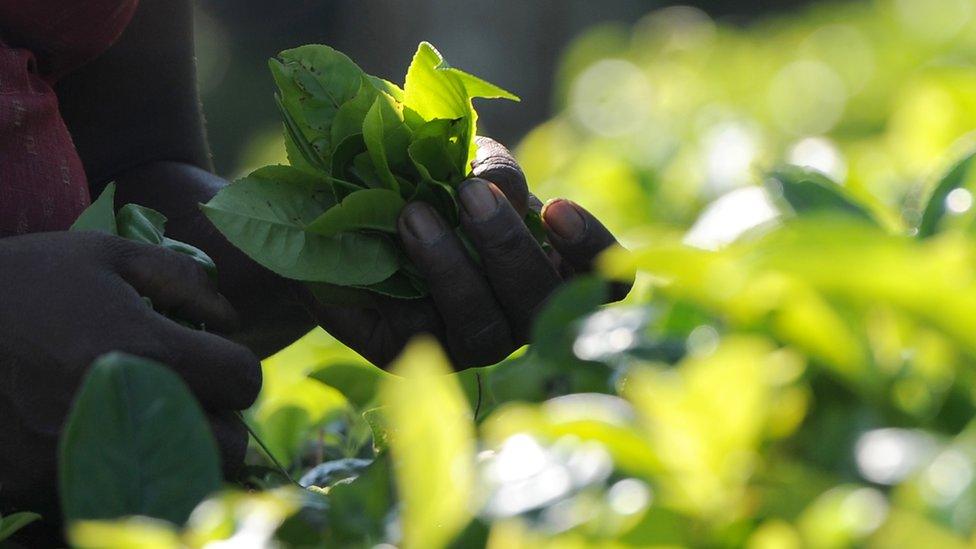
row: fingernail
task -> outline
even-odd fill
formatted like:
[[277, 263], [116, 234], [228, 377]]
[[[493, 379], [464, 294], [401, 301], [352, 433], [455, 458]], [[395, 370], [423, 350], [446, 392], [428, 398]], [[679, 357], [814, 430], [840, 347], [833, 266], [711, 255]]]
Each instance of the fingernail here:
[[445, 232], [445, 226], [439, 217], [430, 205], [422, 202], [413, 202], [406, 206], [407, 210], [405, 218], [405, 223], [409, 231], [418, 239], [426, 243], [433, 242], [442, 236]]
[[546, 204], [542, 212], [544, 221], [549, 228], [561, 238], [567, 241], [572, 242], [582, 237], [586, 229], [586, 222], [577, 205], [568, 200], [560, 199], [554, 199]]
[[462, 205], [467, 213], [475, 220], [482, 220], [488, 218], [497, 211], [499, 204], [499, 199], [487, 181], [475, 178], [469, 180], [462, 185], [459, 192]]

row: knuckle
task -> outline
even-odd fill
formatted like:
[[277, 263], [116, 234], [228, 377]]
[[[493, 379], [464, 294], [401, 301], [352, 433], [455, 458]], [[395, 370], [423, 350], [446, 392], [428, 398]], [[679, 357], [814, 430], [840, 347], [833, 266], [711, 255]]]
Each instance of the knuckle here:
[[526, 261], [531, 258], [536, 246], [534, 241], [523, 226], [512, 224], [504, 224], [487, 234], [483, 240], [483, 254], [489, 258], [494, 267], [501, 268], [518, 267], [526, 265]]
[[423, 268], [425, 276], [437, 285], [437, 283], [452, 282], [465, 278], [467, 274], [467, 257], [459, 250], [445, 248], [436, 252], [423, 263]]
[[132, 242], [118, 236], [105, 233], [98, 231], [83, 231], [85, 232], [79, 233], [83, 243], [95, 249], [101, 256], [101, 257], [109, 262], [119, 266], [123, 266], [129, 263], [139, 255], [140, 249]]
[[462, 347], [466, 349], [494, 349], [510, 340], [507, 323], [502, 318], [494, 318], [486, 323], [480, 318], [475, 318], [467, 324], [463, 324], [455, 329], [457, 339]]

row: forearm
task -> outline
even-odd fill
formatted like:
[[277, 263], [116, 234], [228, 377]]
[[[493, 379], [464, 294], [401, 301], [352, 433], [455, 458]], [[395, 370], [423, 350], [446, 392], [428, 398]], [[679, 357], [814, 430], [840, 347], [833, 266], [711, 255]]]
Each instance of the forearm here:
[[194, 57], [192, 6], [190, 0], [141, 0], [133, 19], [117, 43], [97, 59], [59, 82], [57, 86], [61, 113], [70, 131], [94, 191], [123, 172], [154, 161], [177, 161], [210, 170], [211, 165], [197, 90]]
[[194, 245], [211, 255], [217, 265], [220, 290], [233, 304], [242, 317], [242, 330], [232, 337], [261, 356], [267, 356], [286, 346], [312, 328], [313, 322], [296, 294], [292, 283], [281, 278], [253, 262], [228, 242], [200, 211], [199, 204], [207, 201], [225, 185], [226, 181], [201, 168], [182, 162], [152, 161], [128, 169], [114, 176], [117, 187], [116, 204], [136, 203], [156, 209], [168, 217], [166, 236]]

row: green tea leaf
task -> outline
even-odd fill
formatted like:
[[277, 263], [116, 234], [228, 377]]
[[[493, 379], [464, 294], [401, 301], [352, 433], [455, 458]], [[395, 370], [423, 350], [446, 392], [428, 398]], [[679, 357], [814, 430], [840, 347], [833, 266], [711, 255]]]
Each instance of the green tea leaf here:
[[340, 180], [348, 182], [352, 185], [337, 185], [336, 190], [338, 195], [343, 196], [348, 192], [355, 192], [358, 188], [369, 187], [371, 183], [360, 179], [353, 168], [357, 157], [363, 154], [368, 155], [362, 133], [357, 133], [343, 139], [334, 150], [331, 162], [331, 172], [333, 181]]
[[608, 299], [609, 291], [606, 281], [594, 276], [585, 276], [572, 281], [557, 289], [549, 299], [546, 306], [537, 317], [533, 325], [531, 340], [533, 344], [533, 350], [538, 356], [566, 363], [576, 362], [572, 352], [573, 344], [578, 332], [577, 322], [600, 307]]
[[285, 135], [285, 146], [287, 158], [292, 166], [303, 171], [314, 173], [325, 171], [326, 164], [316, 149], [309, 141], [301, 127], [288, 110], [284, 106], [280, 95], [275, 93], [275, 100], [282, 118]]
[[426, 123], [415, 132], [408, 148], [408, 153], [415, 167], [425, 181], [432, 183], [444, 183], [460, 181], [465, 175], [464, 171], [459, 170], [455, 161], [464, 151], [464, 144], [462, 140], [464, 128], [463, 119], [453, 120], [437, 119]]
[[162, 244], [167, 218], [162, 214], [154, 210], [135, 204], [127, 204], [119, 210], [116, 218], [119, 236], [131, 240], [157, 246]]
[[385, 189], [365, 189], [348, 194], [341, 203], [327, 210], [306, 227], [307, 231], [324, 236], [332, 236], [343, 232], [367, 229], [396, 234], [397, 230], [397, 220], [405, 202], [398, 193]]
[[70, 230], [99, 230], [131, 240], [157, 246], [161, 246], [189, 256], [203, 267], [212, 278], [216, 279], [216, 266], [212, 259], [203, 251], [191, 245], [168, 238], [164, 236], [166, 217], [156, 210], [135, 204], [126, 204], [116, 214], [114, 207], [115, 183], [110, 183], [96, 201], [82, 213]]
[[403, 103], [404, 101], [404, 91], [396, 84], [384, 79], [375, 76], [367, 75], [367, 79], [376, 90], [384, 92], [391, 96], [398, 102]]
[[188, 256], [202, 266], [213, 280], [216, 280], [217, 274], [217, 268], [212, 258], [202, 250], [191, 245], [165, 237], [160, 244], [166, 248]]
[[425, 120], [442, 119], [461, 119], [464, 123], [464, 129], [461, 133], [462, 155], [455, 160], [458, 169], [466, 174], [475, 151], [474, 138], [477, 126], [477, 114], [470, 101], [476, 97], [518, 99], [514, 95], [468, 74], [450, 67], [444, 60], [440, 53], [428, 42], [421, 42], [410, 65], [405, 79], [404, 94], [404, 105], [417, 113]]
[[327, 237], [303, 230], [335, 203], [324, 180], [286, 166], [277, 166], [261, 169], [223, 189], [207, 204], [202, 206], [203, 211], [228, 240], [260, 264], [286, 278], [314, 282], [325, 282], [338, 285], [367, 285], [385, 280], [398, 269], [398, 261], [394, 247], [386, 237], [359, 233], [344, 233]]
[[22, 529], [28, 525], [41, 519], [41, 515], [30, 512], [19, 512], [4, 517], [0, 517], [0, 541], [8, 539], [14, 535], [18, 531]]
[[362, 134], [364, 121], [370, 109], [380, 94], [372, 85], [363, 85], [354, 98], [341, 105], [331, 126], [331, 140], [333, 147], [333, 154], [346, 138], [358, 134]]
[[379, 386], [382, 380], [391, 375], [375, 366], [363, 363], [333, 362], [313, 371], [309, 376], [338, 390], [345, 396], [354, 407], [360, 409], [368, 405], [376, 398]]
[[323, 45], [308, 45], [281, 52], [277, 58], [269, 61], [269, 66], [279, 89], [282, 108], [294, 122], [295, 127], [289, 130], [290, 138], [311, 143], [318, 158], [322, 160], [322, 165], [328, 165], [332, 149], [331, 128], [341, 106], [355, 97], [362, 86], [365, 75], [360, 68], [345, 55]]
[[114, 202], [116, 186], [114, 182], [108, 184], [96, 200], [87, 208], [83, 212], [71, 226], [69, 230], [74, 231], [82, 231], [87, 230], [105, 232], [114, 235], [118, 235]]
[[365, 151], [354, 157], [352, 165], [349, 169], [352, 174], [367, 186], [373, 188], [386, 188], [386, 183], [379, 175], [373, 164], [373, 161], [369, 152]]
[[392, 368], [402, 379], [391, 378], [382, 383], [382, 400], [390, 407], [385, 415], [390, 426], [390, 447], [394, 460], [398, 492], [402, 506], [403, 547], [407, 549], [442, 547], [464, 528], [471, 518], [470, 499], [474, 494], [474, 427], [466, 399], [456, 380], [447, 374], [452, 373], [447, 358], [433, 339], [413, 340]]
[[956, 189], [963, 189], [971, 192], [976, 191], [976, 161], [976, 152], [966, 155], [949, 169], [941, 178], [929, 198], [918, 227], [917, 237], [922, 238], [931, 236], [939, 231], [948, 213], [947, 208], [947, 199], [950, 193]]
[[136, 515], [159, 518], [181, 525], [199, 501], [220, 487], [221, 475], [218, 452], [202, 410], [179, 377], [163, 366], [151, 361], [119, 353], [112, 353], [97, 360], [86, 378], [67, 421], [60, 447], [60, 493], [64, 515], [68, 521], [87, 519], [105, 519]]
[[461, 80], [453, 73], [441, 69], [445, 68], [444, 61], [440, 53], [429, 42], [421, 42], [412, 60], [405, 78], [404, 93], [404, 104], [416, 112], [426, 120], [441, 119], [464, 119], [470, 116], [470, 99]]
[[519, 102], [520, 98], [514, 94], [502, 88], [456, 68], [449, 67], [445, 60], [442, 64], [442, 69], [456, 76], [464, 86], [467, 94], [470, 98], [503, 99]]
[[819, 172], [796, 166], [786, 166], [773, 171], [769, 176], [780, 185], [782, 189], [774, 189], [780, 194], [785, 205], [797, 215], [810, 214], [820, 212], [831, 212], [842, 213], [874, 222], [874, 216], [850, 195], [847, 190]]
[[351, 482], [338, 484], [330, 489], [328, 517], [329, 529], [325, 539], [321, 540], [323, 547], [347, 547], [376, 546], [386, 540], [387, 518], [395, 503], [389, 460], [386, 455], [380, 455]]
[[385, 94], [379, 94], [364, 119], [362, 130], [364, 140], [376, 174], [387, 188], [399, 192], [399, 183], [393, 173], [394, 167], [401, 165], [408, 160], [407, 151], [412, 132], [404, 122], [402, 106]]
[[388, 407], [384, 406], [367, 409], [362, 412], [362, 417], [369, 427], [373, 441], [373, 448], [376, 453], [380, 453], [386, 451], [389, 446], [389, 427], [387, 419]]

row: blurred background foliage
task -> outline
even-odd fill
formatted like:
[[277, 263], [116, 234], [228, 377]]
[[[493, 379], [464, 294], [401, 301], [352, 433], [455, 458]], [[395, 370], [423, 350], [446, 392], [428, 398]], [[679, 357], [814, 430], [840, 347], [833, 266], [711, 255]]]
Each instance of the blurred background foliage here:
[[[563, 289], [537, 323], [533, 348], [498, 365], [452, 375], [435, 345], [417, 342], [394, 369], [403, 379], [381, 372], [318, 330], [265, 362], [266, 387], [250, 418], [286, 469], [322, 496], [318, 522], [304, 516], [310, 494], [284, 488], [259, 494], [222, 496], [200, 506], [184, 529], [147, 521], [81, 524], [72, 533], [76, 545], [144, 531], [172, 545], [204, 546], [207, 539], [280, 539], [294, 546], [357, 546], [622, 547], [658, 545], [780, 547], [966, 547], [976, 527], [976, 243], [972, 236], [976, 174], [966, 134], [976, 128], [976, 3], [971, 0], [868, 0], [808, 4], [728, 2], [662, 8], [651, 2], [460, 2], [448, 9], [436, 2], [283, 2], [240, 9], [236, 2], [202, 1], [199, 38], [201, 80], [219, 167], [228, 176], [284, 158], [263, 61], [277, 49], [320, 40], [345, 51], [371, 72], [397, 80], [417, 40], [430, 39], [456, 64], [523, 95], [525, 103], [484, 109], [485, 131], [513, 145], [536, 195], [572, 197], [596, 212], [634, 252], [606, 254], [601, 267], [610, 276], [639, 271], [638, 285], [626, 303], [598, 310], [604, 287], [590, 278]], [[272, 469], [254, 466], [247, 481], [258, 488], [286, 483]], [[249, 519], [263, 504], [274, 511]]]

